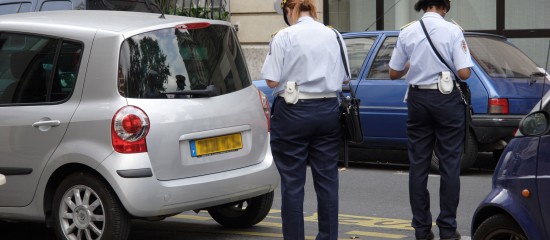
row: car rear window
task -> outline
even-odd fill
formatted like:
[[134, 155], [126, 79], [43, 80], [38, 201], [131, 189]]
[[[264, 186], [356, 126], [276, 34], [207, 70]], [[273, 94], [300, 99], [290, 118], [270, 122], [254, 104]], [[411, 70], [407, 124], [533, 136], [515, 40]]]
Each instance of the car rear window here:
[[250, 76], [237, 39], [231, 27], [223, 25], [211, 25], [207, 27], [203, 26], [195, 29], [186, 29], [182, 26], [152, 31], [133, 36], [125, 40], [121, 46], [119, 66], [118, 86], [120, 95], [131, 98], [191, 98], [213, 96], [230, 93], [242, 89], [251, 85]]
[[530, 78], [532, 73], [539, 72], [537, 64], [517, 48], [502, 38], [486, 36], [466, 36], [467, 43], [471, 51], [471, 54], [485, 72], [494, 79], [497, 78]]
[[13, 33], [0, 32], [0, 104], [32, 104], [53, 103], [62, 102], [70, 97], [74, 89], [80, 63], [83, 46], [81, 43], [54, 38], [32, 35]]

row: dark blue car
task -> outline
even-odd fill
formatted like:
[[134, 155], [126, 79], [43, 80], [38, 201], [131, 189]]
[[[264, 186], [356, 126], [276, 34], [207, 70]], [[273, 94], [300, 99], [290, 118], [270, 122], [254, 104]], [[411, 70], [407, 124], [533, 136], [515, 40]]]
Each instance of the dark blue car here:
[[[477, 158], [478, 152], [493, 152], [498, 156], [511, 139], [521, 119], [539, 100], [542, 92], [542, 79], [536, 75], [543, 71], [527, 56], [503, 37], [478, 33], [465, 33], [466, 40], [471, 51], [474, 63], [471, 76], [467, 81], [472, 92], [473, 112], [473, 121], [470, 127], [461, 168], [466, 170], [473, 166]], [[407, 86], [404, 80], [390, 80], [389, 75], [388, 64], [397, 40], [398, 31], [376, 31], [372, 32], [343, 33], [348, 50], [352, 79], [351, 84], [361, 101], [360, 115], [365, 138], [362, 144], [351, 145], [355, 147], [394, 149], [406, 149], [407, 138], [406, 131], [407, 107], [404, 98]], [[255, 84], [270, 97], [272, 92], [262, 80], [256, 80]], [[434, 155], [431, 169], [437, 172], [439, 160]], [[361, 161], [361, 159], [351, 159], [355, 161]]]
[[545, 96], [543, 107], [535, 106], [532, 112], [524, 118], [520, 124], [519, 131], [505, 149], [495, 170], [493, 178], [493, 186], [491, 191], [478, 207], [473, 217], [471, 226], [474, 240], [509, 239], [520, 240], [545, 240], [550, 239], [550, 119], [550, 111], [549, 96]]

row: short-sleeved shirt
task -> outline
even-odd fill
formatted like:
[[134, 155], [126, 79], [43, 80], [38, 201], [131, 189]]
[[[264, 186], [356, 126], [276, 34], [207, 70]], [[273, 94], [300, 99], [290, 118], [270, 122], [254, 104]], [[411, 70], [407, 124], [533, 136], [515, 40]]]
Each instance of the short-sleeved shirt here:
[[[407, 84], [422, 85], [427, 85], [437, 83], [440, 71], [450, 71], [439, 59], [431, 47], [423, 31], [421, 24], [418, 21], [401, 30], [389, 64], [390, 68], [399, 71], [405, 70], [405, 65], [409, 60], [410, 66], [406, 78]], [[423, 15], [422, 19], [434, 45], [442, 57], [452, 69], [450, 70], [457, 73], [457, 70], [472, 67], [473, 64], [470, 53], [461, 29], [456, 25], [445, 20], [441, 15], [432, 12], [428, 12]]]
[[261, 73], [261, 78], [264, 79], [279, 82], [278, 86], [274, 89], [273, 94], [276, 95], [284, 90], [286, 82], [293, 81], [298, 84], [300, 92], [313, 93], [324, 93], [337, 92], [341, 91], [343, 80], [347, 79], [346, 74], [342, 60], [340, 46], [336, 37], [338, 36], [342, 43], [344, 53], [347, 59], [347, 52], [345, 44], [340, 34], [310, 17], [301, 17], [297, 23], [278, 32], [272, 39], [269, 52], [265, 60]]

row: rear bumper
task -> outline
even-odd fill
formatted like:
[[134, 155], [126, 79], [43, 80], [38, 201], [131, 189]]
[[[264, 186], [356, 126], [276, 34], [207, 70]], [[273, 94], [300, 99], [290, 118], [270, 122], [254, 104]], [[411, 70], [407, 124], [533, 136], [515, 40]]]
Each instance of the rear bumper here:
[[165, 181], [159, 181], [154, 175], [150, 177], [121, 177], [120, 170], [144, 169], [151, 168], [147, 153], [124, 155], [114, 153], [99, 166], [98, 170], [107, 180], [128, 212], [134, 217], [151, 217], [175, 214], [185, 211], [210, 207], [258, 196], [272, 191], [278, 186], [280, 179], [269, 148], [263, 161], [255, 165], [229, 171], [188, 178]]
[[[476, 136], [478, 143], [483, 144], [494, 144], [503, 141], [507, 143], [513, 138], [514, 132], [518, 127], [523, 115], [473, 115], [472, 118], [472, 122], [471, 126]], [[490, 150], [495, 150], [493, 149], [487, 149]]]

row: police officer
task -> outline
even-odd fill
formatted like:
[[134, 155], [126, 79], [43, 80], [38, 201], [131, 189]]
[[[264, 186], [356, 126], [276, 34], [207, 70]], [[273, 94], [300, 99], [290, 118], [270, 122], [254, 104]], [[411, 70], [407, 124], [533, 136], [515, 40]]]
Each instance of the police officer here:
[[280, 30], [272, 39], [269, 52], [265, 60], [260, 76], [266, 80], [269, 87], [274, 88], [273, 93], [276, 97], [272, 107], [271, 128], [271, 146], [274, 159], [281, 177], [282, 214], [283, 234], [285, 239], [298, 240], [305, 238], [303, 208], [307, 163], [311, 166], [312, 173], [318, 204], [318, 234], [316, 239], [338, 239], [338, 189], [339, 185], [338, 170], [339, 147], [341, 139], [341, 132], [339, 120], [339, 102], [337, 96], [341, 89], [343, 82], [348, 80], [341, 55], [346, 53], [345, 44], [340, 48], [337, 37], [341, 38], [340, 34], [316, 21], [317, 15], [316, 0], [275, 0], [275, 8], [277, 12], [283, 14], [285, 21], [290, 27]]
[[433, 153], [437, 154], [439, 160], [440, 182], [440, 213], [436, 221], [441, 239], [460, 239], [460, 235], [457, 231], [456, 213], [459, 201], [460, 185], [460, 161], [462, 156], [465, 133], [465, 106], [458, 87], [454, 86], [452, 92], [445, 94], [438, 89], [438, 79], [447, 71], [453, 79], [455, 74], [458, 78], [453, 81], [466, 80], [470, 75], [470, 69], [473, 65], [461, 28], [443, 19], [450, 8], [450, 0], [418, 0], [414, 7], [417, 12], [421, 10], [425, 12], [421, 20], [424, 24], [433, 44], [449, 68], [437, 57], [428, 40], [419, 21], [404, 28], [400, 33], [389, 64], [390, 68], [389, 72], [392, 79], [398, 79], [407, 74], [406, 81], [409, 85], [407, 100], [408, 112], [407, 128], [408, 142], [408, 154], [410, 163], [409, 186], [410, 202], [413, 215], [412, 226], [415, 230], [416, 239], [433, 239], [435, 234], [431, 231], [432, 219], [430, 211], [430, 200], [427, 184], [430, 165]]

